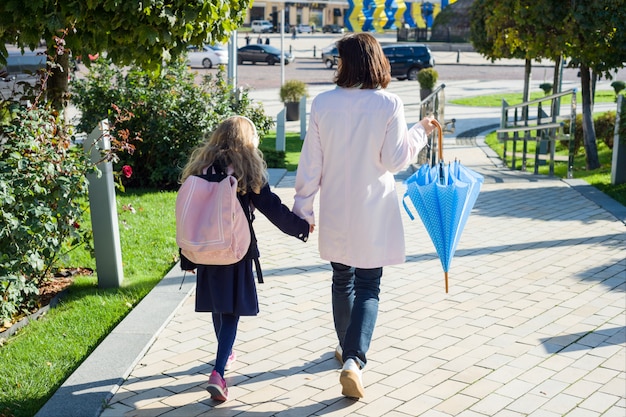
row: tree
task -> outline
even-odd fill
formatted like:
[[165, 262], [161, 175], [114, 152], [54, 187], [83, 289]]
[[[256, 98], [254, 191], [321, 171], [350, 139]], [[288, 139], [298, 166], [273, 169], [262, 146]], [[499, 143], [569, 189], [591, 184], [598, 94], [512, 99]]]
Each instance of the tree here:
[[51, 73], [48, 83], [48, 98], [58, 110], [65, 104], [64, 94], [67, 90], [67, 76], [69, 69], [68, 48], [75, 57], [83, 56], [86, 65], [90, 64], [88, 54], [105, 53], [110, 60], [119, 65], [136, 64], [146, 69], [158, 71], [163, 62], [178, 57], [186, 51], [186, 46], [224, 41], [230, 33], [242, 24], [250, 0], [206, 1], [170, 0], [166, 1], [150, 0], [141, 1], [95, 0], [71, 1], [43, 0], [3, 0], [0, 4], [0, 64], [5, 63], [8, 53], [5, 44], [15, 45], [22, 50], [34, 50], [43, 39], [46, 43], [48, 54], [53, 60], [49, 68]]
[[562, 47], [564, 55], [570, 58], [569, 67], [580, 67], [583, 116], [583, 134], [587, 169], [591, 170], [599, 168], [600, 164], [597, 151], [596, 138], [592, 116], [593, 108], [594, 79], [597, 75], [612, 79], [611, 71], [623, 67], [626, 60], [626, 5], [624, 0], [583, 1], [571, 0], [569, 4], [568, 15], [565, 19], [563, 26], [567, 34], [566, 41]]
[[582, 1], [578, 0], [561, 1], [547, 0], [476, 0], [472, 9], [472, 41], [478, 52], [492, 59], [522, 57], [536, 59], [546, 58], [556, 61], [553, 86], [558, 89], [561, 55], [569, 59], [569, 66], [580, 68], [582, 97], [584, 142], [588, 169], [595, 169], [600, 166], [592, 117], [594, 84], [597, 74], [612, 79], [611, 71], [622, 67], [626, 61], [626, 7], [625, 0]]
[[525, 59], [525, 70], [524, 89], [522, 101], [529, 101], [529, 87], [531, 75], [531, 57], [519, 38], [518, 29], [514, 20], [515, 0], [476, 0], [472, 5], [470, 12], [471, 21], [470, 26], [470, 39], [476, 51], [492, 60], [514, 58]]

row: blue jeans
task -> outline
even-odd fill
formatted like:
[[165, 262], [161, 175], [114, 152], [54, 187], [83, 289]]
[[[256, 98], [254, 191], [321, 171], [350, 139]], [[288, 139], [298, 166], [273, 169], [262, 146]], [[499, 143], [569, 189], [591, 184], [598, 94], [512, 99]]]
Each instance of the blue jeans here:
[[369, 348], [377, 318], [380, 288], [380, 281], [382, 274], [382, 267], [370, 269], [355, 268], [338, 263], [330, 262], [333, 269], [332, 299], [333, 315], [336, 333], [343, 350], [343, 362], [350, 358], [354, 359], [363, 369], [367, 361], [366, 354]]

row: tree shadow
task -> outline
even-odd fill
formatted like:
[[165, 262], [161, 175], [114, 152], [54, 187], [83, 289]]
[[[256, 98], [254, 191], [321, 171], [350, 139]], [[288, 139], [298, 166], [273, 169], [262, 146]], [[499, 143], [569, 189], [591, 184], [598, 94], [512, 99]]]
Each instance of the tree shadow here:
[[558, 353], [565, 353], [599, 348], [607, 346], [622, 345], [626, 344], [626, 325], [621, 327], [605, 328], [600, 328], [586, 332], [582, 332], [545, 338], [540, 339], [547, 353], [553, 354]]

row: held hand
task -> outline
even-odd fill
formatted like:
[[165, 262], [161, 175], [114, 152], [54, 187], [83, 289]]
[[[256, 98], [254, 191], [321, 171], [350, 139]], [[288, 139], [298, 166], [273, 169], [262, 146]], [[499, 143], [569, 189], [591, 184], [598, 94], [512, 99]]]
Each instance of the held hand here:
[[309, 233], [313, 233], [315, 228], [315, 224], [310, 224], [310, 226]]
[[436, 119], [432, 116], [428, 116], [423, 118], [420, 122], [426, 133], [427, 134], [431, 134], [434, 130], [436, 126], [433, 123], [434, 120], [436, 123]]

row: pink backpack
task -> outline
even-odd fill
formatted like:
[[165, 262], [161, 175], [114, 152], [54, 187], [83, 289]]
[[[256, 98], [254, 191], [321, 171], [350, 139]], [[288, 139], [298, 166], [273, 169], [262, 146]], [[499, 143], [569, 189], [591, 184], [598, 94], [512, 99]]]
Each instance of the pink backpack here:
[[176, 240], [182, 254], [193, 263], [200, 265], [228, 265], [236, 263], [242, 259], [248, 251], [251, 241], [250, 225], [247, 217], [237, 197], [237, 179], [229, 172], [228, 174], [217, 172], [214, 166], [211, 173], [207, 173], [208, 168], [203, 169], [203, 175], [188, 176], [178, 191], [176, 202]]

